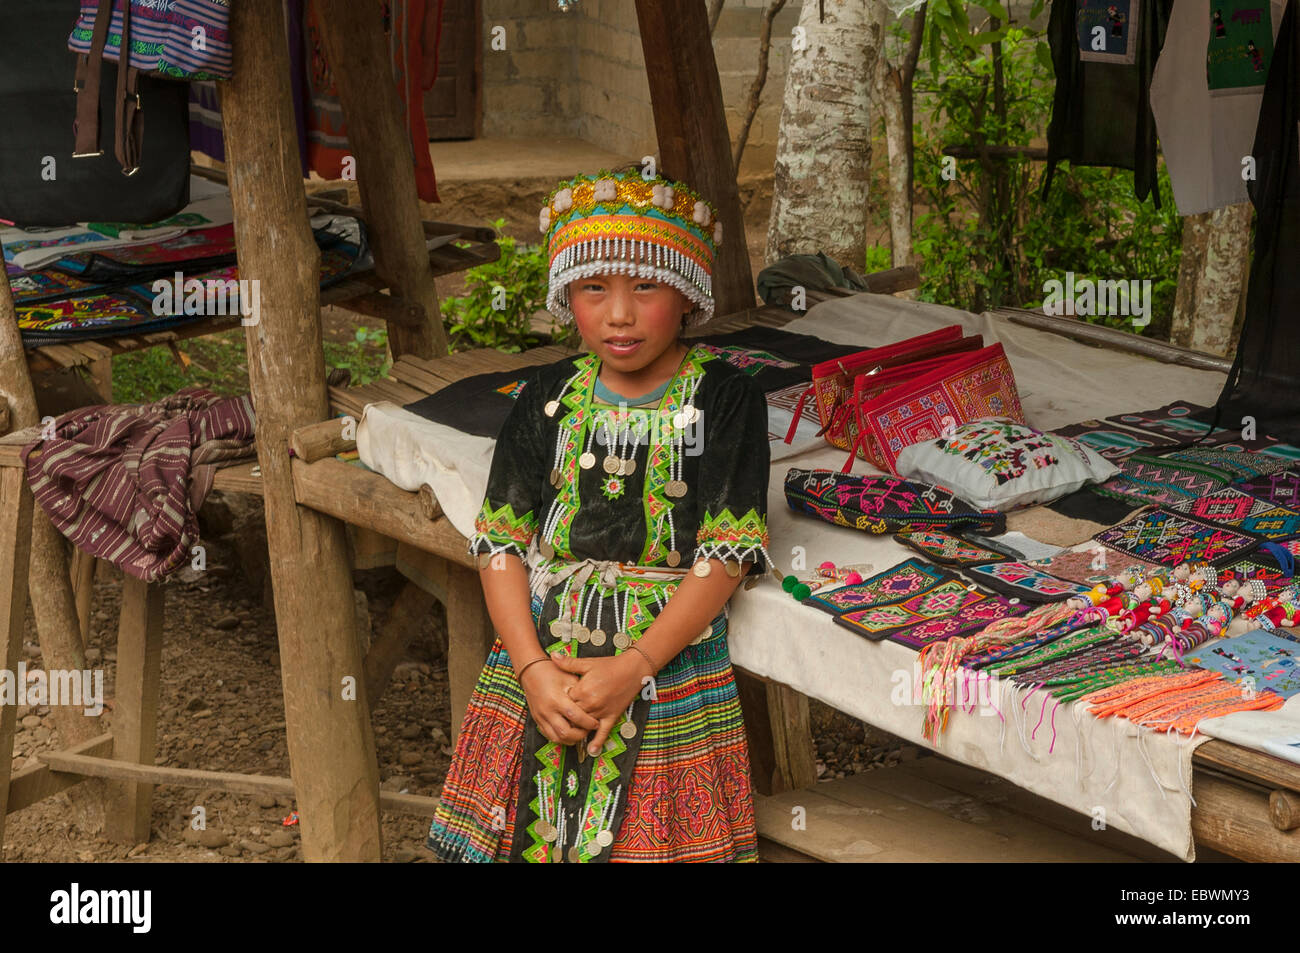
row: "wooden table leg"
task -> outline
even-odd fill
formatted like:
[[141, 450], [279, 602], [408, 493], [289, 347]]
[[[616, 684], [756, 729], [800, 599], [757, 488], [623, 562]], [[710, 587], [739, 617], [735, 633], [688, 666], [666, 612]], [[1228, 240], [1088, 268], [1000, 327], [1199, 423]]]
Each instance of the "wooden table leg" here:
[[[160, 684], [163, 623], [163, 590], [159, 584], [149, 584], [124, 573], [118, 635], [115, 704], [112, 721], [114, 759], [152, 766], [156, 752], [156, 731]], [[106, 837], [117, 842], [132, 845], [149, 841], [150, 834], [153, 784], [113, 780], [108, 782], [109, 793], [105, 824]]]
[[71, 564], [71, 579], [80, 629], [80, 635], [83, 653], [88, 642], [93, 596], [93, 584], [97, 558], [79, 549], [75, 549]]
[[[3, 641], [3, 672], [11, 679], [16, 695], [16, 668], [21, 651], [25, 620], [33, 501], [20, 468], [0, 468], [0, 637]], [[0, 845], [3, 845], [11, 773], [16, 713], [16, 704], [0, 695]], [[4, 685], [0, 682], [0, 692], [4, 692]]]
[[495, 634], [486, 606], [477, 572], [449, 561], [447, 567], [447, 585], [448, 669], [451, 715], [452, 744], [456, 744], [469, 700], [495, 638]]
[[767, 795], [813, 786], [817, 779], [807, 696], [779, 683], [765, 680], [737, 668], [736, 675], [749, 745], [752, 783], [755, 793]]
[[[287, 743], [299, 814], [303, 857], [309, 861], [379, 862], [382, 854], [378, 767], [356, 622], [352, 581], [343, 523], [297, 504], [288, 444], [295, 430], [329, 418], [319, 301], [319, 252], [311, 236], [297, 147], [281, 0], [243, 0], [231, 6], [231, 43], [238, 52], [232, 79], [221, 85], [222, 114], [240, 279], [255, 281], [260, 290], [260, 320], [245, 326], [251, 396], [257, 411], [257, 442], [282, 670]], [[408, 160], [388, 155], [360, 174], [382, 177]]]

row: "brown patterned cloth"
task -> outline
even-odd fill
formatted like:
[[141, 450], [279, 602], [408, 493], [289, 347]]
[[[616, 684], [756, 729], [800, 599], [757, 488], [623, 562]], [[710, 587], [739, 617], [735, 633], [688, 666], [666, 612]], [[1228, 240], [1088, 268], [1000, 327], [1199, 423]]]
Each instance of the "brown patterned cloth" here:
[[253, 406], [247, 396], [224, 398], [197, 387], [185, 388], [157, 403], [134, 405], [98, 405], [61, 415], [41, 438], [23, 447], [22, 457], [33, 496], [57, 528], [84, 552], [107, 560], [133, 576], [152, 583], [188, 561], [191, 546], [198, 538], [197, 512], [212, 485], [216, 469], [255, 455]]

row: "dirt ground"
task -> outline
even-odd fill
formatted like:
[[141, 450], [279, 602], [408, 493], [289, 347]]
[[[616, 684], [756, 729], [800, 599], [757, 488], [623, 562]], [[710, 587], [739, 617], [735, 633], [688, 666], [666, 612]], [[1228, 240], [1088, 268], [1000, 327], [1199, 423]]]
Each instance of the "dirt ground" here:
[[[181, 570], [166, 582], [161, 704], [158, 719], [157, 764], [288, 777], [289, 771], [275, 621], [268, 594], [260, 501], [212, 494], [201, 515], [207, 570]], [[295, 807], [290, 799], [226, 794], [213, 790], [162, 786], [154, 789], [152, 837], [147, 845], [120, 845], [78, 830], [66, 792], [9, 816], [2, 856], [4, 861], [299, 861], [298, 827], [284, 825]], [[381, 783], [386, 790], [438, 795], [450, 761], [450, 716], [445, 659], [446, 630], [443, 609], [437, 605], [372, 713]], [[423, 206], [426, 219], [481, 224], [505, 216], [507, 233], [529, 242], [537, 241], [536, 212], [553, 179], [450, 183], [442, 186], [443, 204]], [[889, 766], [919, 755], [915, 748], [815, 702], [811, 713], [821, 779]], [[116, 629], [121, 590], [120, 573], [101, 562], [95, 585], [87, 664], [105, 669], [104, 731], [111, 726], [116, 669]], [[363, 636], [380, 630], [405, 580], [392, 568], [354, 573]], [[19, 709], [13, 770], [36, 763], [38, 754], [61, 746], [48, 708]], [[427, 819], [389, 814], [383, 817], [384, 860], [391, 862], [429, 861], [433, 857], [424, 847]], [[741, 183], [754, 275], [763, 267], [762, 249], [771, 197], [770, 177]], [[334, 307], [325, 311], [325, 334], [333, 340], [347, 340], [364, 320]], [[24, 654], [29, 668], [41, 664], [30, 608]], [[437, 280], [440, 296], [463, 293], [463, 283], [454, 277]], [[207, 829], [203, 833], [190, 828], [197, 807], [203, 807]], [[314, 182], [313, 189], [337, 188], [350, 183]]]

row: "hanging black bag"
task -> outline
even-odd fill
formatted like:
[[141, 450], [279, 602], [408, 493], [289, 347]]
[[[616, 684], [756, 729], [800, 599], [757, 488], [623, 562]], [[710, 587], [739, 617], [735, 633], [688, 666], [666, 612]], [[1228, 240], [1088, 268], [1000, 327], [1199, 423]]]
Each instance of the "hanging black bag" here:
[[[184, 84], [138, 76], [138, 103], [134, 96], [131, 104], [150, 117], [143, 129], [142, 157], [136, 174], [126, 175], [115, 155], [106, 153], [74, 159], [72, 134], [77, 114], [77, 92], [71, 79], [76, 69], [77, 56], [68, 50], [67, 36], [81, 9], [77, 0], [0, 0], [0, 37], [5, 37], [5, 52], [0, 58], [0, 197], [0, 218], [24, 227], [58, 227], [86, 221], [143, 224], [161, 221], [189, 203], [189, 158], [188, 87]], [[117, 64], [103, 61], [98, 93], [100, 116], [114, 117], [117, 112]]]

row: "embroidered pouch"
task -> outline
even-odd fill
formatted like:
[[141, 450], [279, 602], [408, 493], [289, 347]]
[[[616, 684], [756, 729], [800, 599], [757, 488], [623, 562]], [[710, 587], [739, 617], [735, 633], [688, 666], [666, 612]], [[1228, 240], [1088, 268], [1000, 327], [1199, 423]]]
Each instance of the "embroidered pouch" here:
[[839, 587], [825, 592], [815, 592], [803, 603], [833, 614], [906, 599], [921, 593], [942, 583], [955, 580], [955, 575], [914, 557], [858, 583]]
[[1232, 578], [1240, 582], [1258, 580], [1264, 583], [1266, 591], [1271, 595], [1291, 583], [1294, 577], [1285, 574], [1280, 568], [1249, 559], [1244, 559], [1232, 563], [1218, 570], [1218, 579], [1220, 584]]
[[784, 492], [791, 509], [808, 513], [830, 523], [878, 534], [911, 530], [944, 530], [950, 532], [969, 530], [985, 535], [999, 535], [1005, 531], [1005, 516], [996, 512], [978, 510], [945, 488], [895, 477], [847, 474], [826, 470], [805, 470], [790, 468], [784, 482]]
[[1006, 561], [962, 568], [963, 574], [978, 584], [1010, 597], [1037, 604], [1061, 601], [1071, 596], [1086, 594], [1091, 587], [1086, 584], [1057, 578], [1037, 567], [1024, 562]]
[[[952, 613], [920, 621], [906, 628], [890, 633], [887, 637], [891, 640], [919, 650], [927, 644], [959, 636], [974, 634], [993, 622], [1005, 618], [1015, 617], [1027, 613], [1032, 606], [1028, 603], [1010, 600], [999, 595], [989, 595], [963, 606]], [[854, 617], [858, 613], [848, 613], [844, 618]]]
[[921, 622], [941, 617], [946, 617], [984, 599], [983, 595], [959, 579], [950, 579], [905, 600], [876, 606], [871, 606], [836, 615], [835, 621], [871, 640], [877, 641]]
[[1141, 560], [1118, 550], [1095, 542], [1085, 548], [1065, 552], [1039, 560], [1029, 560], [1028, 564], [1059, 579], [1081, 584], [1088, 588], [1102, 582], [1108, 582], [1120, 572], [1130, 567], [1148, 570], [1149, 566]]
[[1252, 495], [1231, 485], [1206, 496], [1173, 504], [1168, 508], [1211, 522], [1230, 527], [1270, 540], [1286, 539], [1300, 534], [1300, 511]]
[[896, 456], [906, 447], [922, 441], [935, 439], [955, 426], [989, 418], [1006, 418], [1021, 425], [1025, 422], [1014, 376], [1001, 344], [995, 344], [972, 353], [958, 355], [919, 377], [899, 371], [883, 373], [879, 379], [860, 377], [855, 380], [854, 410], [860, 431], [842, 471], [847, 473], [857, 452], [876, 467], [897, 474]]
[[993, 420], [983, 420], [959, 425], [949, 435], [913, 444], [899, 451], [896, 462], [898, 472], [907, 477], [936, 483], [950, 488], [976, 506], [1004, 511], [1020, 506], [1050, 502], [1075, 491], [1087, 483], [1105, 481], [1120, 471], [1114, 464], [1072, 440], [1016, 423]]
[[1288, 469], [1278, 472], [1259, 476], [1234, 484], [1240, 490], [1278, 505], [1300, 510], [1300, 470]]
[[1204, 522], [1191, 516], [1166, 509], [1155, 508], [1095, 534], [1093, 540], [1147, 563], [1169, 568], [1186, 561], [1202, 560], [1218, 566], [1246, 555], [1257, 547], [1258, 541], [1244, 534], [1231, 529]]
[[970, 541], [938, 530], [907, 530], [895, 534], [895, 539], [937, 563], [959, 567], [972, 564], [989, 563], [1011, 558], [1005, 554]]

